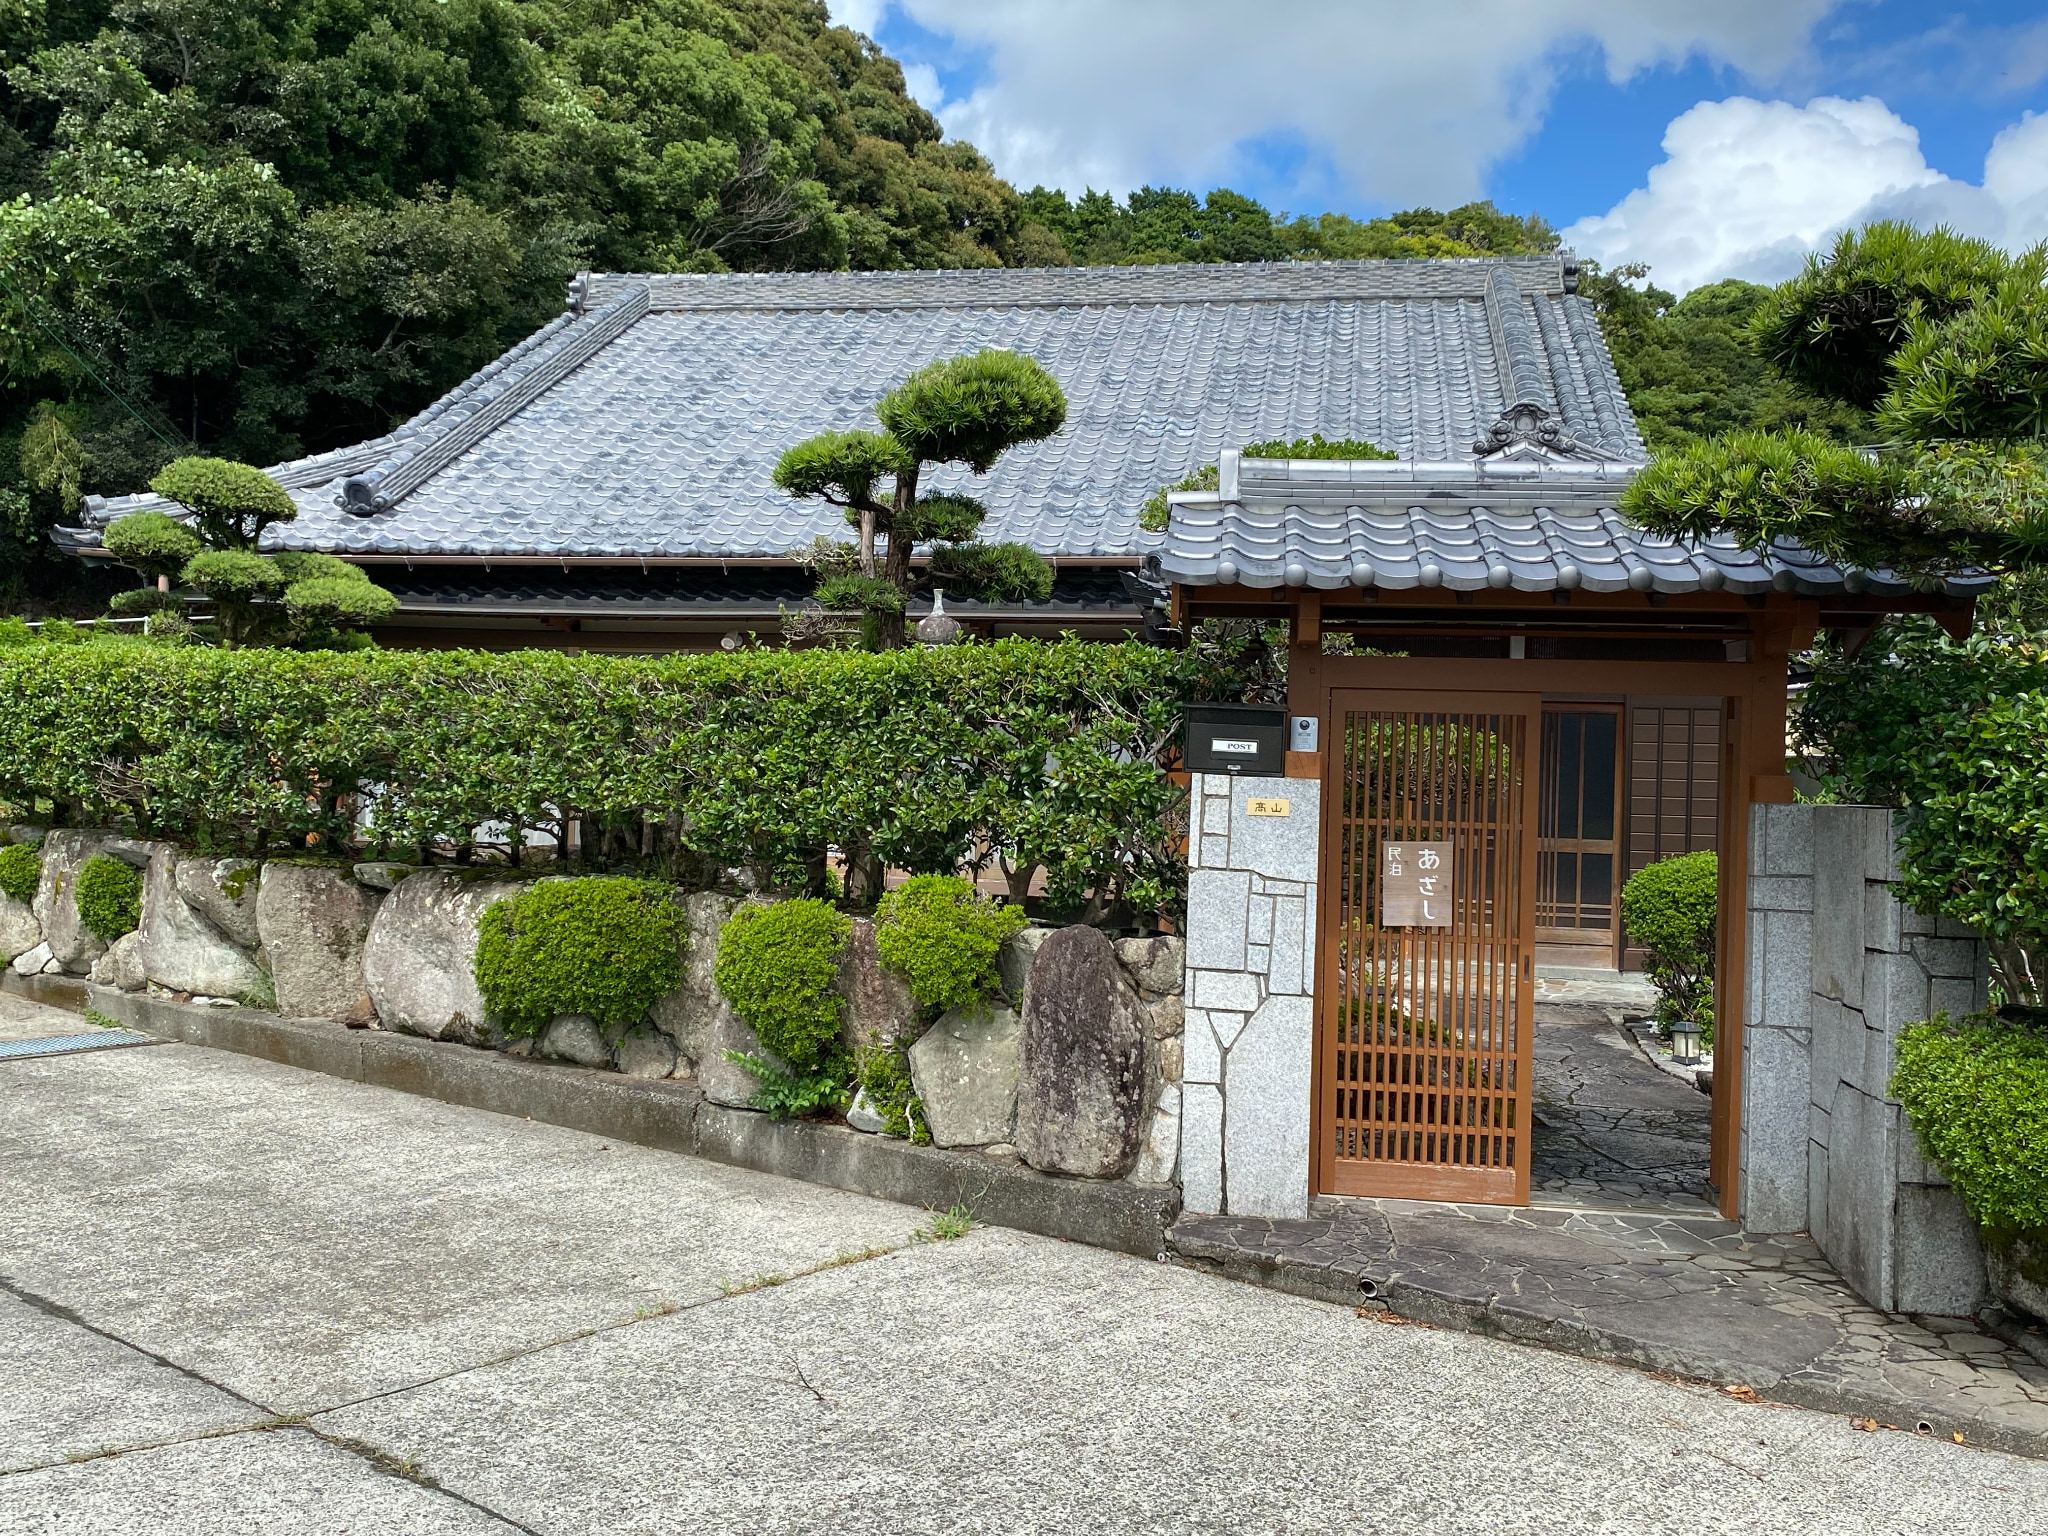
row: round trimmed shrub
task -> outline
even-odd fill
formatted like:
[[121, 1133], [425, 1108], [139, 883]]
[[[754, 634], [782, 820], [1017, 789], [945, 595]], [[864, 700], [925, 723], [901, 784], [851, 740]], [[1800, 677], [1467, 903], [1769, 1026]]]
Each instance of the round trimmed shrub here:
[[1927, 1155], [1941, 1167], [1967, 1209], [1994, 1241], [2029, 1234], [2048, 1234], [2048, 1061], [2048, 1033], [1981, 1013], [1953, 1022], [1944, 1014], [1906, 1029], [1899, 1038], [1891, 1092], [1906, 1109]]
[[337, 579], [369, 584], [371, 579], [361, 566], [329, 554], [309, 551], [280, 551], [269, 557], [289, 584], [318, 579]]
[[1664, 1026], [1689, 1021], [1701, 1028], [1706, 1043], [1711, 1044], [1719, 864], [1713, 851], [1703, 851], [1660, 860], [1646, 866], [1627, 881], [1622, 892], [1622, 916], [1630, 940], [1648, 950], [1648, 974], [1660, 993], [1657, 1020]]
[[368, 625], [382, 622], [396, 612], [399, 604], [395, 595], [367, 580], [336, 577], [317, 577], [294, 582], [284, 590], [284, 605], [293, 618], [303, 623], [335, 625]]
[[201, 457], [185, 457], [169, 463], [150, 483], [152, 491], [194, 512], [204, 541], [218, 548], [253, 549], [265, 527], [296, 519], [298, 509], [286, 491], [263, 471], [240, 462]]
[[585, 1014], [604, 1026], [627, 1026], [644, 1016], [657, 1000], [681, 985], [686, 937], [683, 915], [670, 886], [627, 877], [600, 876], [543, 881], [525, 894], [494, 903], [481, 918], [473, 972], [487, 1008], [515, 1034], [535, 1034], [560, 1014]]
[[274, 562], [265, 556], [242, 550], [212, 550], [193, 557], [184, 567], [181, 580], [220, 602], [246, 603], [278, 594], [285, 587], [285, 578]]
[[109, 525], [102, 534], [102, 545], [124, 564], [149, 577], [175, 575], [203, 549], [199, 536], [187, 524], [161, 511], [142, 511], [123, 516]]
[[884, 963], [905, 977], [920, 1005], [941, 1011], [970, 1004], [994, 994], [1000, 987], [996, 961], [1003, 942], [1028, 924], [1023, 909], [984, 898], [970, 881], [955, 876], [919, 875], [884, 896], [876, 915], [877, 945]]
[[41, 873], [40, 843], [22, 843], [0, 847], [0, 893], [18, 902], [26, 903], [32, 900], [39, 886]]
[[88, 859], [78, 874], [73, 896], [82, 926], [109, 944], [138, 927], [142, 911], [143, 873], [123, 861], [101, 854]]
[[851, 932], [851, 921], [823, 900], [807, 899], [741, 906], [722, 928], [714, 975], [717, 987], [770, 1052], [785, 1060], [797, 1074], [815, 1074], [831, 1068], [839, 1055], [840, 999], [832, 990], [841, 954]]

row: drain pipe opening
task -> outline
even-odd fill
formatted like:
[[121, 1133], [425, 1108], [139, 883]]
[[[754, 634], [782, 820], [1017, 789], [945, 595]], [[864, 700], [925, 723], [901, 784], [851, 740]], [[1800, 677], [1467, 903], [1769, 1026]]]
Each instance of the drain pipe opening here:
[[1380, 1288], [1375, 1280], [1368, 1278], [1359, 1281], [1359, 1290], [1362, 1296], [1368, 1299], [1378, 1299], [1380, 1295]]

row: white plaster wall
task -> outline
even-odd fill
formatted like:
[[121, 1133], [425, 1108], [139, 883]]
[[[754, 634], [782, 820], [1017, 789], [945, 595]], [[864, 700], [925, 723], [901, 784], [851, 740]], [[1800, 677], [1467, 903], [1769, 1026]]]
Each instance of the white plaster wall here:
[[[1314, 940], [1320, 843], [1320, 781], [1196, 774], [1192, 780], [1182, 1161], [1183, 1201], [1188, 1211], [1295, 1218], [1307, 1214], [1313, 1021]], [[1251, 817], [1245, 806], [1251, 798], [1285, 799], [1290, 807], [1286, 817]]]

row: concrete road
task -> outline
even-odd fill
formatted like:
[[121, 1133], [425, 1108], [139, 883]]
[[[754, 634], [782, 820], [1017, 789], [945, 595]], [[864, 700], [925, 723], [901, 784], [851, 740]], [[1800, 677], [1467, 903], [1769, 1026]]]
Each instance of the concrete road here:
[[1476, 1532], [2048, 1532], [2048, 1465], [1851, 1424], [1495, 1341], [1383, 1322], [1184, 1270], [990, 1228], [953, 1241], [919, 1240], [924, 1212], [176, 1044], [0, 1062], [0, 1533], [543, 1533]]

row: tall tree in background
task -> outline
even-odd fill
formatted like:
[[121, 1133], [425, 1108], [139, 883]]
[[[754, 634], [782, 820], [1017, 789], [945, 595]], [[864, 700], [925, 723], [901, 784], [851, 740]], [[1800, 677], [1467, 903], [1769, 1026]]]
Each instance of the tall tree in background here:
[[998, 265], [1015, 257], [1021, 202], [970, 145], [943, 142], [937, 122], [905, 94], [899, 66], [806, 0], [159, 0], [49, 1], [0, 9], [0, 559], [0, 598], [79, 576], [47, 547], [46, 531], [86, 492], [132, 492], [172, 458], [195, 450], [268, 463], [384, 432], [560, 310], [564, 280], [580, 266], [630, 270]]
[[1861, 441], [1870, 428], [1865, 407], [1815, 391], [1787, 376], [1761, 353], [1748, 334], [1748, 321], [1773, 295], [1769, 287], [1732, 279], [1697, 288], [1680, 299], [1648, 282], [1649, 268], [1633, 264], [1605, 272], [1587, 262], [1579, 291], [1596, 306], [1617, 372], [1646, 444], [1654, 454], [1669, 451], [1699, 439], [1739, 429], [1805, 428], [1844, 442]]
[[1889, 223], [1842, 235], [1832, 250], [1771, 294], [1749, 323], [1748, 334], [1758, 350], [1788, 377], [1848, 408], [1869, 411], [1882, 451], [1863, 453], [1806, 428], [1733, 432], [1692, 443], [1654, 462], [1624, 494], [1623, 508], [1646, 527], [1678, 536], [1728, 532], [1755, 549], [1785, 536], [1848, 568], [1881, 568], [1930, 577], [1973, 568], [2007, 578], [1992, 611], [2031, 629], [2048, 618], [2039, 601], [2041, 573], [2048, 565], [2048, 476], [2042, 452], [2048, 421], [2048, 247], [2013, 257], [1984, 242]]

